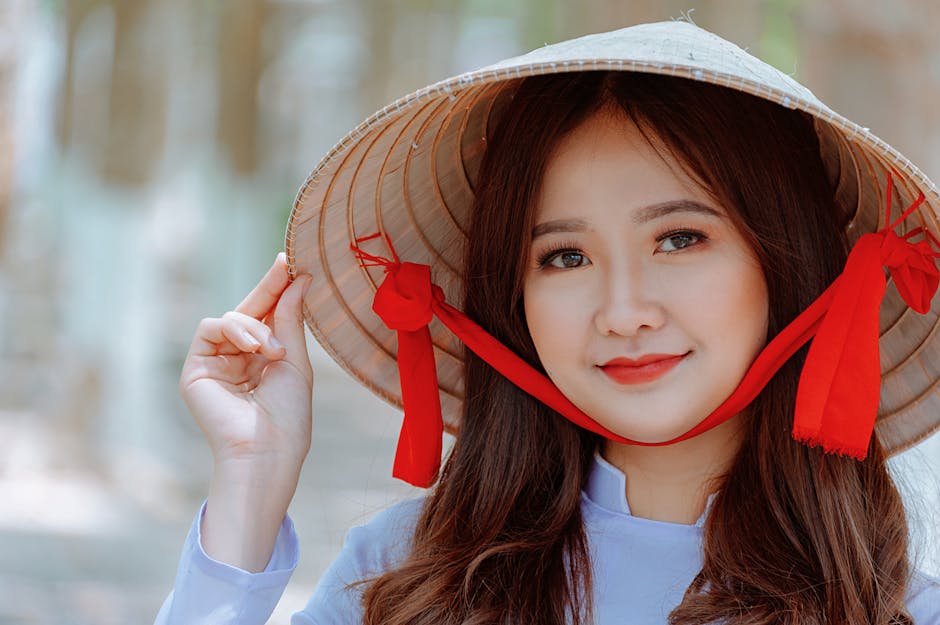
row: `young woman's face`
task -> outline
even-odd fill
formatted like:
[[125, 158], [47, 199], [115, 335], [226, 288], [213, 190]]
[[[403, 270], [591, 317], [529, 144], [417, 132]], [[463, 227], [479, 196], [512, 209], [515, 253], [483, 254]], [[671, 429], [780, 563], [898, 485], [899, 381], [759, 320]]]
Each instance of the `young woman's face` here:
[[661, 442], [685, 433], [717, 407], [733, 391], [766, 341], [768, 308], [766, 284], [759, 263], [723, 207], [649, 145], [634, 124], [618, 113], [603, 111], [594, 115], [559, 143], [548, 165], [539, 199], [524, 286], [524, 303], [528, 327], [546, 374], [575, 405], [614, 433], [644, 442]]

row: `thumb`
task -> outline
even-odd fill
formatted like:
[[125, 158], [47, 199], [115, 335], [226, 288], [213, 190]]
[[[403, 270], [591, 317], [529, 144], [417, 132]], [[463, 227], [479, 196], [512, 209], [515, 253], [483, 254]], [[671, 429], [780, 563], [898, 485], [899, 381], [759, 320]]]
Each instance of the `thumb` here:
[[283, 292], [275, 308], [273, 318], [273, 327], [275, 335], [284, 346], [286, 350], [285, 360], [296, 366], [302, 371], [310, 370], [310, 364], [306, 346], [303, 311], [303, 295], [312, 278], [308, 275], [304, 274], [295, 279]]

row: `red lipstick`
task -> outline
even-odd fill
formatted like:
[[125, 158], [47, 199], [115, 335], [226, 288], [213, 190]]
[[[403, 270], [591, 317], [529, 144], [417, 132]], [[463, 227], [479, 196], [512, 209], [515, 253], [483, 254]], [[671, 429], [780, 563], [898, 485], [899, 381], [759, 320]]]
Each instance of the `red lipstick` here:
[[689, 352], [681, 354], [647, 354], [636, 360], [625, 358], [615, 358], [598, 367], [615, 383], [626, 385], [641, 384], [651, 382], [663, 376], [674, 368]]

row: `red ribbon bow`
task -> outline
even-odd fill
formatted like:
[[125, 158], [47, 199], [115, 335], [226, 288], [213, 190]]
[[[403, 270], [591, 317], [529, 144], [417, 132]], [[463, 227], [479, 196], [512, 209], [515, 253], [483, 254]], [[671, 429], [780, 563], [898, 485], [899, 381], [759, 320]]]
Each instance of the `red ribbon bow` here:
[[[940, 246], [935, 236], [920, 226], [899, 237], [893, 230], [925, 200], [922, 192], [897, 220], [878, 232], [862, 235], [849, 254], [845, 268], [836, 281], [762, 350], [736, 389], [715, 411], [686, 433], [669, 441], [650, 443], [634, 441], [609, 431], [571, 403], [544, 374], [539, 372], [445, 301], [443, 291], [431, 282], [429, 266], [399, 261], [388, 235], [384, 236], [393, 259], [368, 254], [355, 245], [349, 245], [364, 266], [384, 266], [387, 276], [375, 294], [373, 309], [398, 338], [398, 358], [404, 415], [392, 475], [422, 488], [434, 484], [440, 467], [443, 428], [433, 348], [428, 325], [435, 316], [469, 348], [517, 386], [578, 425], [616, 442], [649, 446], [667, 445], [696, 436], [737, 414], [749, 404], [791, 355], [814, 336], [800, 379], [794, 416], [793, 437], [807, 444], [822, 446], [826, 452], [846, 454], [864, 460], [875, 421], [880, 390], [879, 309], [887, 285], [883, 269], [887, 267], [904, 301], [915, 311], [926, 314], [940, 281], [935, 259], [940, 256], [930, 245]], [[890, 216], [892, 180], [888, 173], [886, 215]], [[917, 233], [925, 236], [918, 244], [909, 242]], [[355, 240], [357, 244], [381, 236], [377, 234]]]
[[[938, 242], [929, 231], [919, 226], [900, 237], [893, 230], [925, 200], [922, 192], [894, 223], [889, 223], [891, 207], [892, 179], [889, 172], [885, 208], [885, 226], [881, 231], [862, 235], [851, 250], [842, 274], [820, 298], [830, 302], [821, 319], [801, 374], [795, 409], [793, 437], [810, 445], [821, 445], [826, 452], [845, 454], [861, 460], [865, 458], [876, 418], [880, 392], [879, 312], [887, 281], [882, 267], [887, 268], [902, 298], [909, 307], [921, 314], [927, 313], [940, 280], [935, 258], [940, 257], [930, 246]], [[925, 238], [915, 244], [909, 240], [919, 233]]]
[[[401, 263], [386, 235], [386, 240], [392, 252], [393, 260], [371, 255], [356, 247], [352, 247], [360, 260], [370, 261], [364, 266], [385, 266], [386, 278], [375, 293], [372, 307], [388, 328], [396, 331], [398, 340], [398, 363], [405, 417], [400, 432], [393, 468], [393, 476], [417, 486], [427, 487], [434, 483], [438, 473], [442, 448], [443, 424], [432, 343], [428, 326], [434, 313], [434, 305], [444, 301], [444, 295], [440, 288], [431, 283], [430, 266], [412, 263]], [[357, 243], [378, 237], [377, 234], [357, 240]]]

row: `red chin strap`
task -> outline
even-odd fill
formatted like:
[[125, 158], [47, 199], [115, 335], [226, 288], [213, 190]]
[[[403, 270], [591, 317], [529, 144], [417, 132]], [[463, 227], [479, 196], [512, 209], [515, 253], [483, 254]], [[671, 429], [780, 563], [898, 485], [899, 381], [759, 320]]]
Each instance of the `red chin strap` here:
[[[887, 268], [907, 306], [921, 314], [927, 313], [940, 281], [933, 245], [940, 248], [940, 242], [921, 226], [899, 236], [893, 230], [924, 201], [923, 193], [889, 226], [892, 179], [888, 173], [885, 226], [882, 230], [861, 236], [850, 252], [843, 272], [810, 306], [787, 326], [759, 354], [733, 393], [715, 410], [689, 431], [671, 440], [652, 443], [631, 440], [611, 432], [571, 403], [544, 374], [539, 372], [444, 300], [444, 292], [430, 281], [430, 266], [399, 261], [386, 234], [385, 238], [393, 259], [370, 255], [354, 244], [350, 246], [364, 266], [383, 266], [387, 275], [374, 296], [373, 310], [398, 337], [398, 359], [404, 414], [392, 475], [418, 487], [428, 487], [436, 481], [441, 461], [443, 426], [435, 363], [428, 324], [435, 316], [470, 349], [511, 382], [579, 426], [619, 443], [647, 446], [670, 445], [698, 435], [728, 420], [749, 405], [783, 364], [808, 341], [813, 338], [799, 381], [792, 435], [797, 441], [864, 460], [876, 418], [880, 391], [879, 308], [887, 285], [883, 268]], [[356, 244], [382, 236], [378, 233], [356, 240]], [[915, 244], [910, 240], [918, 234], [925, 235]]]

